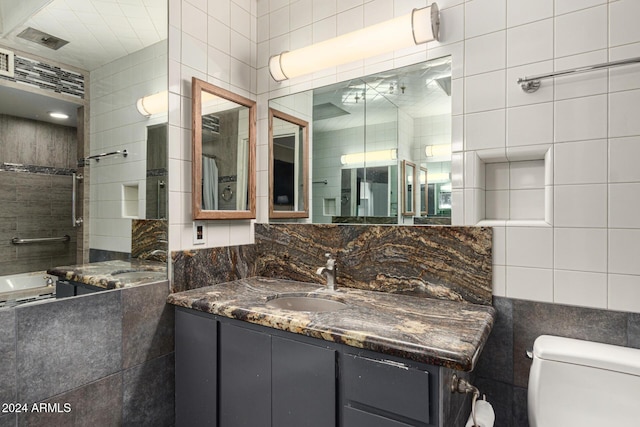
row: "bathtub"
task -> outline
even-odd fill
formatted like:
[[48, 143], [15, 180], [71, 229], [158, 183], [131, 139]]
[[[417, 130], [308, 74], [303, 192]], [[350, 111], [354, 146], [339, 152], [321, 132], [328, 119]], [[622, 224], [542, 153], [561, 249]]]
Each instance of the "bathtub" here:
[[0, 307], [7, 306], [11, 306], [22, 303], [29, 302], [36, 300], [50, 298], [54, 296], [56, 276], [47, 275], [46, 271], [40, 271], [4, 276], [0, 276]]

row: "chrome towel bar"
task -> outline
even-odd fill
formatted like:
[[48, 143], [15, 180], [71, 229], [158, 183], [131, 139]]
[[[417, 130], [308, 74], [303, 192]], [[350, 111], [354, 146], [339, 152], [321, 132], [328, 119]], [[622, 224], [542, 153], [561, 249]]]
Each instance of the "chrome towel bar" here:
[[69, 234], [61, 237], [35, 238], [23, 239], [17, 237], [11, 238], [11, 243], [16, 245], [23, 244], [45, 243], [66, 242], [70, 242], [70, 238]]
[[522, 90], [528, 93], [532, 93], [538, 90], [541, 84], [541, 80], [555, 77], [564, 76], [596, 70], [608, 68], [617, 66], [628, 65], [636, 63], [640, 63], [640, 57], [636, 57], [627, 59], [577, 68], [573, 69], [544, 74], [528, 77], [519, 78], [517, 82], [521, 86]]
[[101, 158], [109, 156], [118, 155], [122, 154], [124, 156], [122, 157], [127, 157], [128, 154], [126, 149], [124, 150], [119, 150], [111, 152], [102, 153], [95, 155], [89, 156], [85, 158], [85, 161], [95, 159], [98, 163]]

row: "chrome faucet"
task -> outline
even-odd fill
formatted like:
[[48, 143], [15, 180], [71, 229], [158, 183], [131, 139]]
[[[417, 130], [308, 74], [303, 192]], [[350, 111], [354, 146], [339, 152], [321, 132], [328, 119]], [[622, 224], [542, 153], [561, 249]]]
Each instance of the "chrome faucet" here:
[[336, 266], [336, 261], [330, 253], [326, 253], [325, 256], [327, 259], [326, 265], [317, 269], [316, 274], [325, 276], [327, 280], [327, 288], [331, 291], [335, 290]]

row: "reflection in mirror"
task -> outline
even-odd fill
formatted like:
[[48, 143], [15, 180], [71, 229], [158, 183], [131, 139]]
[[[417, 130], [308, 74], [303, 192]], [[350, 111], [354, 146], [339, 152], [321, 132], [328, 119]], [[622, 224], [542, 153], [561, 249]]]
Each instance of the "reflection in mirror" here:
[[308, 200], [308, 122], [273, 108], [269, 108], [269, 156], [270, 160], [269, 187], [270, 191], [269, 208], [269, 218], [305, 218], [309, 217]]
[[167, 123], [161, 123], [163, 124], [147, 126], [147, 154], [146, 203], [146, 219], [167, 219], [168, 182], [167, 181], [167, 160], [168, 156], [167, 149]]
[[416, 165], [410, 161], [402, 160], [402, 174], [403, 178], [402, 181], [403, 185], [402, 189], [403, 201], [403, 216], [411, 216], [415, 215], [415, 199], [416, 177]]
[[[15, 183], [23, 198], [22, 207], [52, 205], [45, 217], [29, 208], [26, 215], [16, 209], [0, 220], [0, 229], [12, 222], [18, 238], [37, 238], [70, 235], [70, 242], [60, 244], [34, 244], [7, 252], [0, 262], [0, 274], [37, 272], [55, 267], [133, 258], [132, 222], [157, 216], [147, 208], [152, 205], [157, 212], [156, 191], [148, 192], [147, 149], [146, 127], [168, 121], [166, 112], [143, 117], [136, 111], [136, 101], [148, 95], [167, 91], [168, 54], [167, 23], [168, 3], [164, 0], [148, 0], [133, 23], [121, 9], [109, 10], [108, 18], [123, 24], [118, 31], [101, 32], [99, 38], [94, 37], [99, 31], [81, 20], [89, 2], [62, 2], [40, 1], [42, 6], [25, 12], [22, 21], [0, 38], [0, 47], [10, 52], [15, 75], [3, 75], [0, 81], [0, 126], [3, 130], [0, 145], [0, 183]], [[44, 30], [58, 26], [69, 43], [55, 51], [45, 44], [32, 43], [16, 36], [29, 26]], [[93, 157], [101, 154], [127, 150], [128, 156]], [[144, 37], [129, 37], [143, 22], [145, 28]], [[104, 8], [95, 11], [95, 20], [107, 22]], [[47, 112], [64, 112], [68, 118], [51, 118]], [[0, 204], [4, 205], [9, 192], [0, 189]], [[7, 164], [14, 164], [14, 170], [6, 170]], [[161, 201], [160, 209], [166, 211], [166, 205]], [[64, 28], [56, 23], [65, 22]], [[14, 4], [35, 3], [25, 1]]]
[[192, 82], [192, 107], [193, 125], [192, 134], [193, 161], [192, 168], [192, 206], [194, 219], [255, 219], [255, 102], [193, 77]]
[[450, 191], [451, 144], [451, 58], [445, 57], [270, 100], [270, 106], [288, 105], [297, 112], [303, 111], [311, 116], [311, 159], [310, 217], [313, 223], [430, 223], [449, 224], [451, 210], [422, 208], [422, 195], [419, 200], [413, 188], [415, 203], [412, 215], [404, 215], [405, 207], [400, 205], [403, 188], [399, 158], [407, 160], [421, 168], [428, 169], [426, 191], [437, 191], [437, 195], [424, 199], [427, 205], [438, 199], [440, 192]]
[[427, 176], [428, 172], [426, 168], [420, 166], [419, 171], [419, 175], [418, 179], [419, 183], [420, 212], [420, 216], [426, 216], [428, 213], [427, 209], [428, 203], [428, 185]]
[[[397, 165], [387, 165], [389, 166], [348, 168], [342, 169], [340, 210], [343, 217], [370, 217], [369, 221], [373, 218], [393, 217], [397, 216], [397, 193], [395, 189], [397, 185], [393, 178], [397, 173]], [[394, 224], [396, 220], [387, 222]], [[380, 219], [376, 222], [384, 222]]]

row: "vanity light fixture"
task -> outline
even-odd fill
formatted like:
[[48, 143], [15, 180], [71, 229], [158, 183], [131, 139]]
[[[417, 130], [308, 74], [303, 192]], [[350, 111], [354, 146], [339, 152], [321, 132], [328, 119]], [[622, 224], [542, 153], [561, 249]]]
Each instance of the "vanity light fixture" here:
[[279, 82], [326, 68], [359, 60], [439, 39], [439, 29], [440, 23], [439, 10], [436, 2], [431, 5], [420, 9], [416, 9], [405, 15], [302, 48], [291, 51], [285, 51], [269, 58], [269, 68], [272, 78]]
[[64, 120], [69, 118], [70, 117], [66, 114], [61, 112], [48, 112], [48, 115], [53, 118], [57, 119], [61, 119]]
[[347, 154], [341, 156], [340, 160], [343, 165], [351, 164], [355, 164], [369, 162], [375, 162], [395, 160], [397, 159], [397, 149], [389, 149], [387, 150], [381, 150], [377, 151], [363, 152]]
[[[427, 177], [426, 177], [429, 183], [442, 182], [448, 182], [452, 179], [450, 173], [444, 172], [437, 172], [435, 173], [427, 172]], [[421, 183], [423, 183], [422, 180]]]
[[167, 113], [168, 109], [168, 91], [163, 91], [155, 94], [146, 96], [141, 98], [137, 100], [136, 106], [139, 113], [149, 118], [152, 114]]
[[451, 151], [451, 144], [441, 144], [437, 145], [425, 145], [425, 155], [428, 157], [435, 157], [446, 156], [450, 157], [452, 152]]

